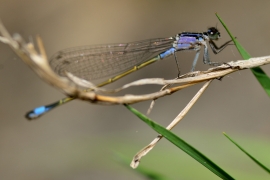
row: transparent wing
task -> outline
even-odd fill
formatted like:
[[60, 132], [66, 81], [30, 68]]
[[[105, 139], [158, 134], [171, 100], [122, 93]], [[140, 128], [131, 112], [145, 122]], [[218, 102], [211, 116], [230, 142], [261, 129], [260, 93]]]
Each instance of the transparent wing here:
[[144, 62], [156, 56], [162, 52], [165, 51], [171, 47], [174, 40], [173, 38], [159, 38], [157, 39], [151, 39], [147, 40], [128, 43], [119, 44], [103, 45], [85, 46], [72, 48], [60, 51], [55, 54], [50, 60], [50, 64], [55, 71], [57, 73], [61, 76], [65, 76], [65, 70], [81, 78], [88, 80], [94, 80], [117, 74]]

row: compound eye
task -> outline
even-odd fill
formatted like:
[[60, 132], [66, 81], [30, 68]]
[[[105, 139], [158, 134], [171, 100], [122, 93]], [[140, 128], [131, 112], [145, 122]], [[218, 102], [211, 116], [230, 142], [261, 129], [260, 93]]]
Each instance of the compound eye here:
[[214, 40], [218, 40], [216, 39], [220, 38], [220, 34], [218, 30], [214, 27], [210, 27], [212, 28], [209, 28], [207, 32], [210, 39]]

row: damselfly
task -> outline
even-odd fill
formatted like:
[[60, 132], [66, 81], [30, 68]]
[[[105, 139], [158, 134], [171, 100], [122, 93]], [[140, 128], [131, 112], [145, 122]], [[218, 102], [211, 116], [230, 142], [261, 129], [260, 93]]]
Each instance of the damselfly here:
[[[213, 41], [220, 39], [220, 32], [214, 27], [210, 27], [207, 32], [183, 32], [173, 37], [152, 39], [128, 43], [105, 45], [76, 47], [60, 51], [53, 56], [50, 61], [50, 64], [55, 71], [57, 73], [61, 76], [65, 76], [65, 71], [69, 72], [81, 78], [92, 81], [93, 80], [103, 78], [107, 76], [113, 76], [113, 77], [99, 84], [99, 87], [106, 85], [115, 81], [156, 61], [164, 59], [169, 56], [174, 55], [179, 72], [178, 62], [175, 54], [177, 51], [192, 50], [197, 51], [192, 65], [191, 71], [194, 71], [199, 55], [201, 47], [204, 47], [203, 63], [215, 66], [220, 65], [220, 63], [210, 61], [208, 53], [208, 47], [206, 42], [208, 41], [212, 51], [216, 54], [222, 51], [232, 40], [228, 41], [219, 47]], [[30, 120], [35, 119], [54, 108], [74, 99], [70, 97], [66, 97], [66, 98], [45, 106], [38, 107], [26, 114], [26, 118]]]

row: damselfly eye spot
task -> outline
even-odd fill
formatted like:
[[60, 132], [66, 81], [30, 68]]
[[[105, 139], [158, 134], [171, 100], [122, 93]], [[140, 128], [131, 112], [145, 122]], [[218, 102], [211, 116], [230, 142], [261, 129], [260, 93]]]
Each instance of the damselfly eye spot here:
[[212, 27], [208, 29], [207, 33], [210, 39], [213, 40], [218, 40], [216, 39], [220, 38], [220, 32], [214, 27]]
[[208, 33], [210, 33], [215, 34], [220, 32], [214, 27], [211, 27], [208, 29]]

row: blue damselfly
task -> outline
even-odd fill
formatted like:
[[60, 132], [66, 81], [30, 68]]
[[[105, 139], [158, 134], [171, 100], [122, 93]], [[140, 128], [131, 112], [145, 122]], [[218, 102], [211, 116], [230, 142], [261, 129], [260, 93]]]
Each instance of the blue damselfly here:
[[[215, 27], [211, 27], [205, 32], [183, 32], [173, 37], [165, 38], [159, 38], [127, 43], [104, 45], [75, 47], [57, 52], [50, 60], [50, 64], [55, 71], [57, 73], [61, 76], [65, 76], [65, 71], [69, 72], [83, 79], [89, 80], [91, 81], [109, 76], [113, 76], [113, 77], [97, 85], [100, 87], [111, 83], [133, 72], [157, 61], [164, 59], [169, 56], [174, 55], [178, 69], [178, 76], [179, 74], [179, 68], [176, 56], [177, 51], [191, 50], [196, 51], [196, 54], [192, 66], [191, 71], [194, 71], [199, 55], [201, 47], [204, 47], [203, 63], [215, 66], [220, 65], [220, 63], [210, 61], [208, 51], [207, 40], [212, 50], [216, 54], [222, 51], [232, 40], [228, 41], [219, 47], [213, 41], [220, 39], [220, 33]], [[49, 105], [39, 107], [27, 113], [26, 118], [30, 120], [35, 119], [54, 108], [74, 99], [75, 98], [67, 97]]]

